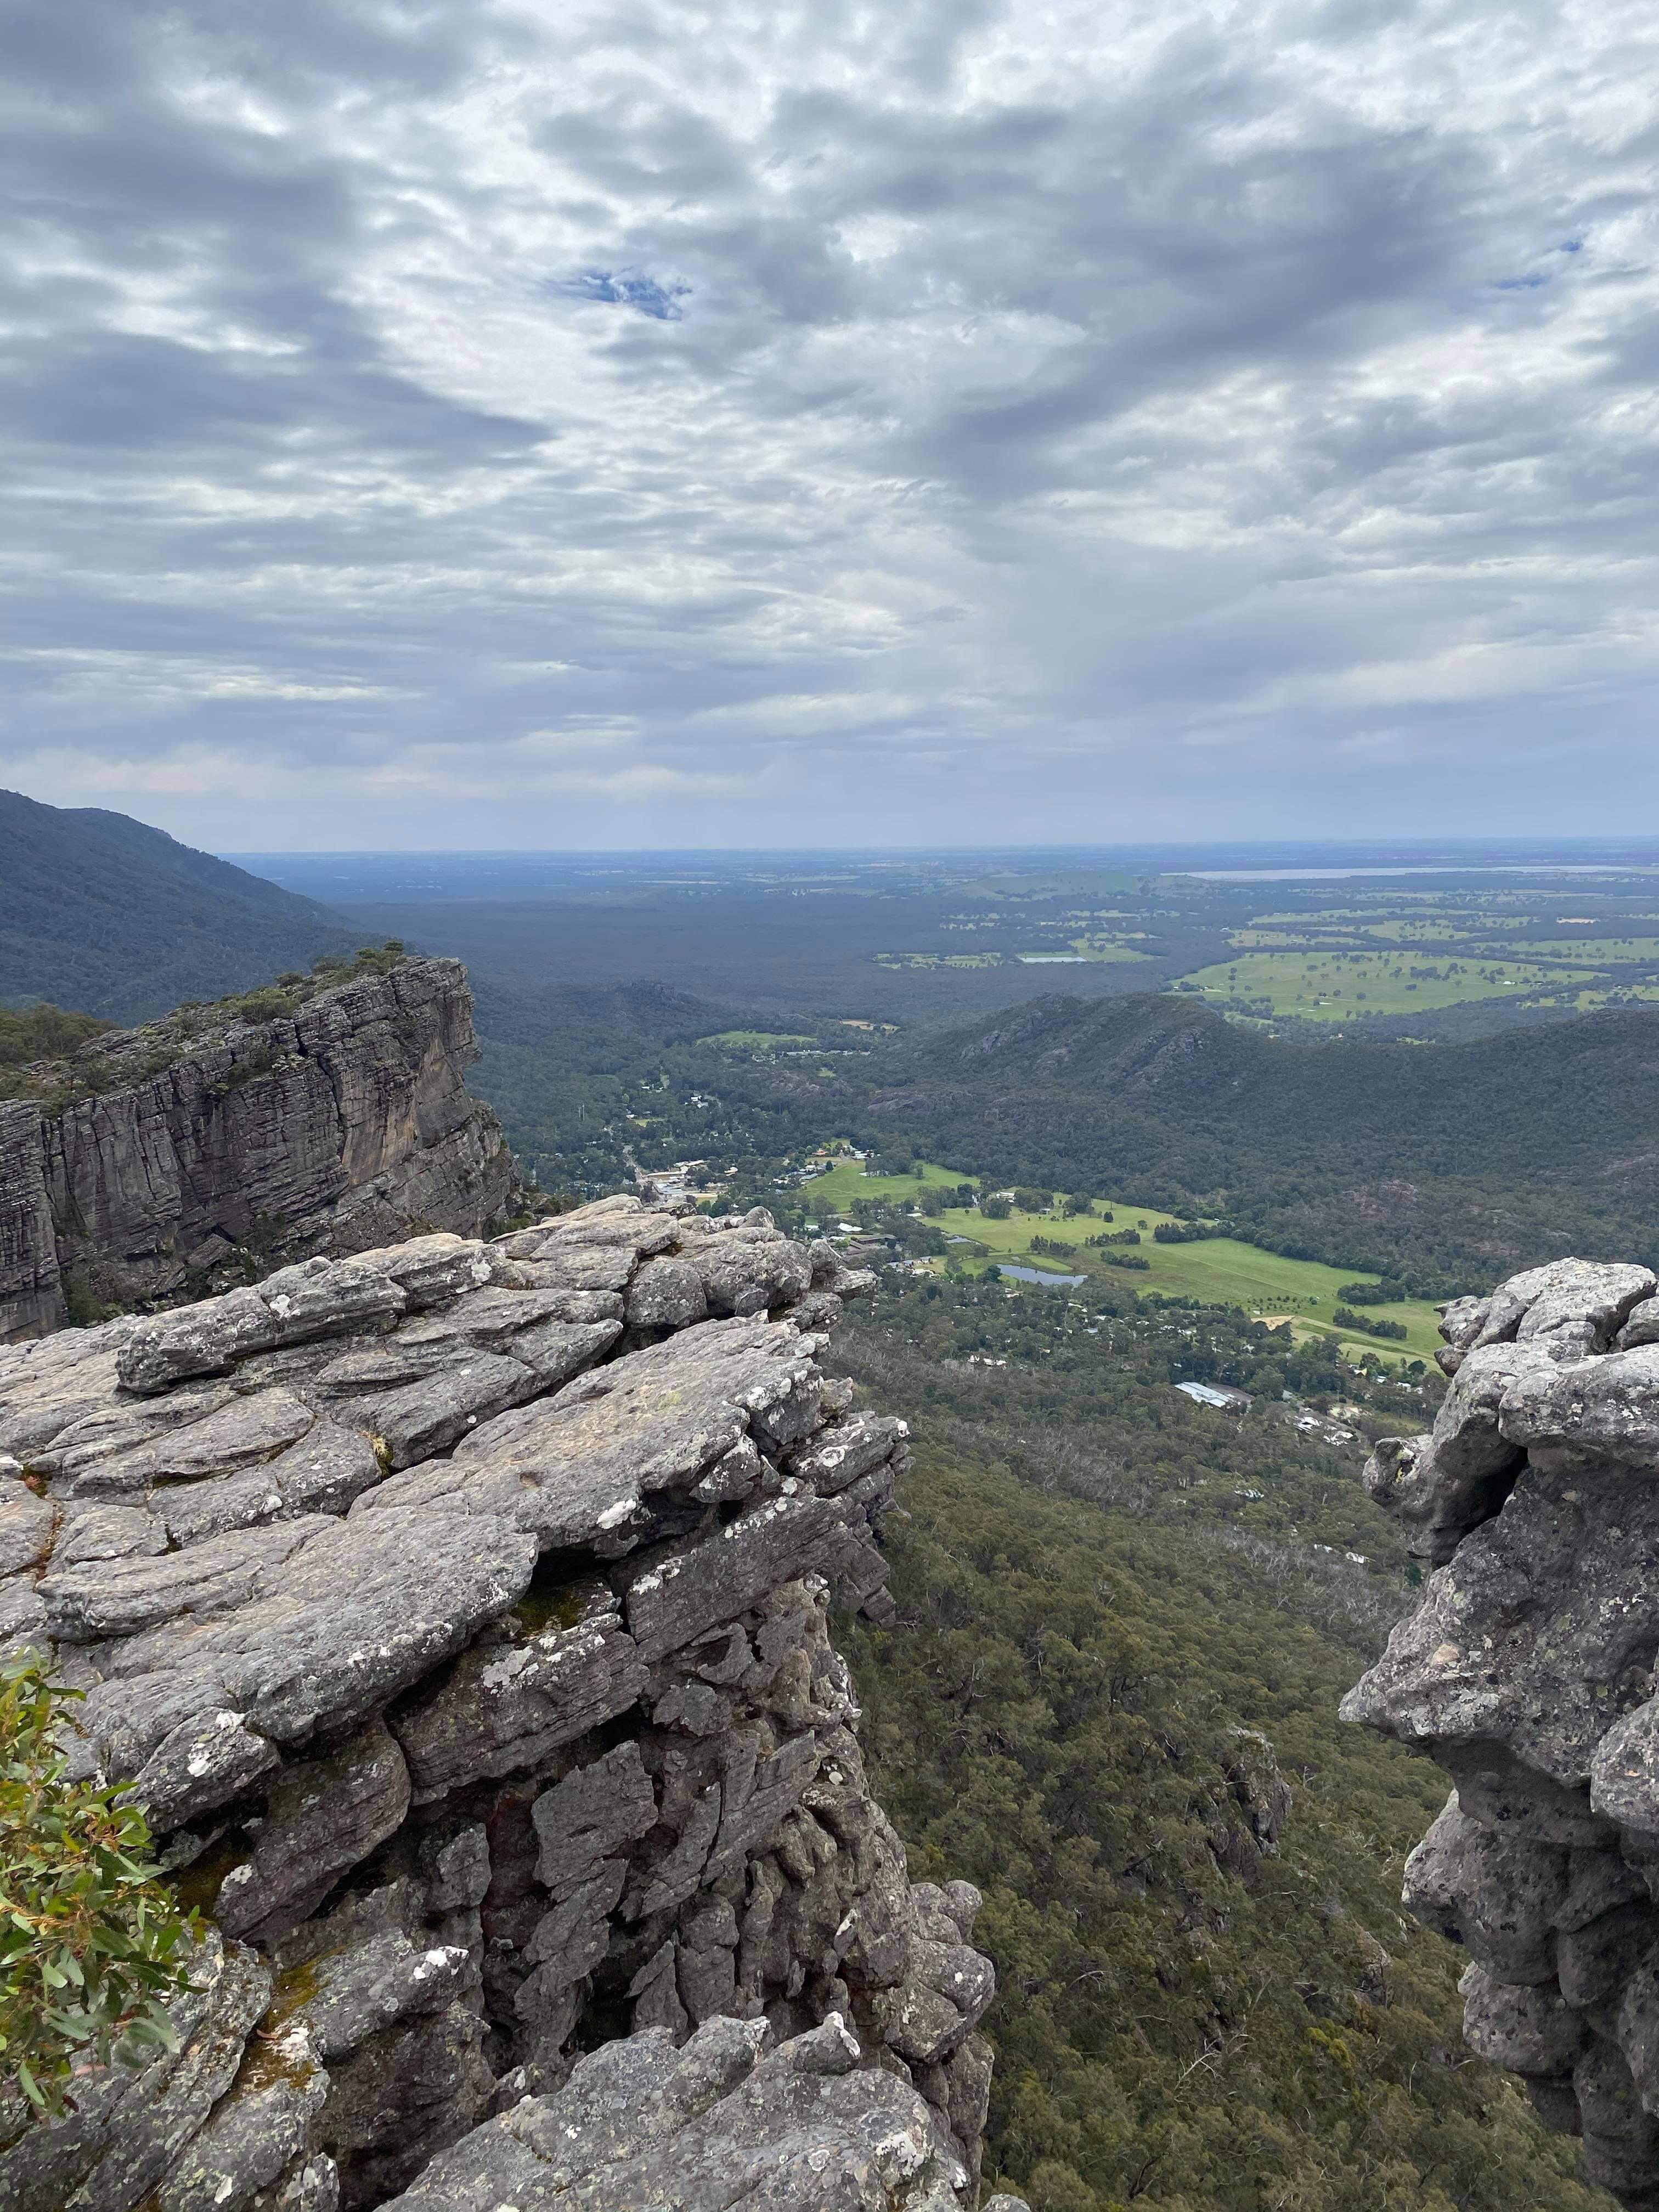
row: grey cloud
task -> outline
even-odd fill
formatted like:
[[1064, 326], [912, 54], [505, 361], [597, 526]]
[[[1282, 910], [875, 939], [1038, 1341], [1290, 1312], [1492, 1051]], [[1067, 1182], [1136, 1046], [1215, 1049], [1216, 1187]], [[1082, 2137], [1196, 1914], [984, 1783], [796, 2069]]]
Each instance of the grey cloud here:
[[868, 774], [898, 841], [969, 836], [990, 807], [1012, 834], [1071, 836], [1080, 809], [1106, 809], [1112, 832], [1427, 824], [1424, 806], [1520, 759], [1513, 805], [1590, 830], [1644, 791], [1655, 461], [1638, 398], [1659, 356], [1650, 176], [1623, 89], [1659, 58], [1659, 27], [1572, 19], [1553, 0], [1496, 17], [1474, 0], [1269, 0], [1217, 27], [1199, 0], [1121, 20], [1016, 0], [901, 0], [861, 15], [658, 0], [228, 3], [191, 17], [144, 0], [58, 0], [15, 14], [0, 102], [0, 462], [31, 525], [27, 561], [0, 552], [11, 602], [4, 777], [53, 799], [124, 805], [206, 842], [714, 842], [869, 835]]

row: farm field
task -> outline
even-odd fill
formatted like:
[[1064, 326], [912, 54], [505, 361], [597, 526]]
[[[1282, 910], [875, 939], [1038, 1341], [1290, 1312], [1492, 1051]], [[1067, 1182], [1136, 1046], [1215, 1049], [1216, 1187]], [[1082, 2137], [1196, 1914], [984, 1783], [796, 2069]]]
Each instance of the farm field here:
[[1014, 954], [1013, 958], [1026, 964], [1062, 962], [1129, 963], [1144, 961], [1152, 957], [1141, 949], [1107, 939], [1084, 936], [1074, 940], [1068, 950], [1059, 951], [1025, 951]]
[[1528, 939], [1515, 940], [1512, 949], [1515, 957], [1589, 963], [1594, 964], [1635, 963], [1648, 966], [1659, 957], [1659, 940], [1650, 934], [1638, 937], [1600, 937], [1559, 939]]
[[[1338, 1290], [1357, 1273], [1284, 1257], [1234, 1238], [1217, 1238], [1176, 1244], [1157, 1244], [1150, 1232], [1175, 1218], [1152, 1207], [1102, 1200], [1093, 1218], [1066, 1218], [1017, 1212], [1003, 1221], [988, 1219], [975, 1209], [949, 1209], [936, 1219], [944, 1233], [971, 1237], [988, 1248], [988, 1258], [964, 1258], [963, 1267], [975, 1273], [1003, 1258], [1048, 1274], [1083, 1273], [1134, 1291], [1179, 1294], [1241, 1307], [1255, 1316], [1290, 1318], [1297, 1337], [1331, 1333]], [[867, 1176], [859, 1162], [848, 1162], [807, 1186], [805, 1195], [819, 1222], [852, 1218], [849, 1209], [856, 1198], [908, 1202], [926, 1185], [954, 1187], [968, 1178], [933, 1164], [919, 1164], [917, 1174], [906, 1177]], [[1387, 1360], [1431, 1359], [1440, 1346], [1434, 1307], [1417, 1300], [1378, 1308], [1378, 1316], [1405, 1324], [1409, 1334], [1403, 1345], [1346, 1328], [1336, 1333], [1356, 1352], [1368, 1349]], [[1133, 1250], [1149, 1262], [1146, 1273], [1111, 1267], [1100, 1248], [1085, 1248], [1083, 1239], [1108, 1229], [1142, 1228], [1144, 1242]], [[1075, 1257], [1058, 1258], [1029, 1250], [1034, 1234], [1077, 1246]], [[1109, 1206], [1115, 1218], [1109, 1225], [1100, 1217], [1102, 1206]]]
[[1232, 1003], [1247, 1002], [1274, 1014], [1328, 1022], [1432, 1010], [1483, 998], [1575, 989], [1597, 980], [1590, 963], [1565, 968], [1464, 951], [1413, 959], [1408, 951], [1367, 952], [1315, 949], [1243, 951], [1234, 960], [1201, 969], [1182, 978], [1176, 988]]
[[698, 1045], [741, 1052], [765, 1053], [790, 1048], [812, 1048], [819, 1041], [812, 1035], [777, 1033], [756, 1030], [732, 1030], [697, 1039]]

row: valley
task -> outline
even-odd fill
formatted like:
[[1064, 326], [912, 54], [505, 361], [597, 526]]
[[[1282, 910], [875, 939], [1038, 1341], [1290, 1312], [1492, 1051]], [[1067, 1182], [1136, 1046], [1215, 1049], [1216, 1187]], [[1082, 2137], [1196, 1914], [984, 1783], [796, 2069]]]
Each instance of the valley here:
[[[820, 870], [750, 858], [319, 858], [288, 871], [283, 891], [356, 954], [327, 949], [247, 988], [237, 920], [222, 920], [228, 995], [109, 1036], [115, 988], [42, 990], [0, 1018], [0, 1111], [56, 1115], [155, 1088], [203, 1100], [191, 1126], [252, 1126], [319, 1049], [307, 1024], [398, 1024], [382, 990], [405, 990], [428, 951], [468, 953], [482, 1058], [472, 1079], [539, 1185], [523, 1199], [532, 1249], [585, 1201], [662, 1191], [690, 1250], [723, 1219], [762, 1240], [750, 1254], [825, 1235], [836, 1254], [814, 1264], [876, 1269], [869, 1304], [837, 1335], [824, 1400], [855, 1423], [901, 1414], [914, 1441], [879, 1559], [891, 1610], [845, 1608], [834, 1625], [856, 1684], [872, 1788], [905, 1838], [912, 1880], [974, 1882], [1000, 1992], [983, 2017], [996, 2064], [983, 2132], [987, 2185], [1018, 2190], [1035, 2212], [1607, 2212], [1510, 2078], [1460, 2047], [1458, 1978], [1467, 1958], [1397, 1905], [1406, 1854], [1433, 1818], [1446, 1778], [1413, 1753], [1335, 1717], [1341, 1694], [1424, 1595], [1423, 1563], [1361, 1480], [1367, 1455], [1434, 1420], [1447, 1389], [1436, 1307], [1564, 1250], [1654, 1257], [1659, 921], [1644, 858], [1594, 881], [1407, 877], [1263, 881], [1101, 858], [848, 857]], [[272, 1218], [256, 1206], [223, 1276], [251, 1286], [269, 1275]], [[70, 1288], [71, 1320], [95, 1319], [126, 1294], [112, 1273]], [[471, 1051], [459, 969], [448, 983], [457, 1065]], [[611, 1221], [574, 1212], [572, 1231], [605, 1240]]]
[[[1061, 1280], [1069, 1275], [1141, 1294], [1174, 1294], [1218, 1305], [1237, 1305], [1252, 1317], [1286, 1324], [1297, 1341], [1332, 1333], [1353, 1358], [1369, 1352], [1390, 1364], [1431, 1361], [1439, 1345], [1435, 1310], [1426, 1300], [1394, 1300], [1376, 1309], [1375, 1317], [1404, 1328], [1403, 1340], [1335, 1322], [1352, 1285], [1352, 1271], [1274, 1254], [1232, 1237], [1208, 1236], [1188, 1243], [1158, 1242], [1155, 1231], [1185, 1226], [1168, 1212], [1109, 1196], [1082, 1212], [1012, 1212], [1004, 1219], [990, 1218], [981, 1209], [949, 1206], [924, 1216], [947, 1240], [961, 1239], [969, 1249], [927, 1261], [927, 1267], [977, 1274], [1005, 1260]], [[953, 1170], [919, 1161], [912, 1176], [870, 1175], [862, 1163], [848, 1161], [804, 1186], [802, 1195], [819, 1225], [828, 1225], [862, 1204], [912, 1206], [925, 1191], [954, 1191], [963, 1179]], [[1133, 1230], [1140, 1239], [1133, 1246], [1091, 1244], [1087, 1240], [1110, 1226], [1115, 1234]], [[1145, 1274], [1111, 1264], [1130, 1250], [1146, 1267]]]

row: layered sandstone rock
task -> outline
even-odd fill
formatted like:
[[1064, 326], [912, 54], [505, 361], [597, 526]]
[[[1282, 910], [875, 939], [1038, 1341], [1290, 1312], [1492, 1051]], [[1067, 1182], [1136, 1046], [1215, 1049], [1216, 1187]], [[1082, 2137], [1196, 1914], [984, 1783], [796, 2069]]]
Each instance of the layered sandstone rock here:
[[454, 960], [407, 959], [386, 973], [359, 975], [319, 994], [291, 1018], [228, 1024], [171, 1051], [163, 1024], [100, 1037], [82, 1050], [67, 1073], [89, 1092], [51, 1115], [24, 1101], [0, 1104], [0, 1343], [44, 1333], [65, 1318], [64, 1283], [73, 1274], [90, 1298], [121, 1305], [201, 1294], [241, 1247], [278, 1257], [372, 1249], [422, 1228], [477, 1236], [517, 1206], [512, 1162], [495, 1117], [466, 1092], [464, 1074], [477, 1054], [465, 970]]
[[1407, 1866], [1406, 1900], [1424, 1919], [1468, 1946], [1465, 2036], [1478, 2053], [1519, 2075], [1547, 2120], [1583, 2136], [1585, 2173], [1638, 2212], [1659, 2209], [1659, 1280], [1645, 1267], [1567, 1260], [1511, 1278], [1486, 1299], [1462, 1299], [1443, 1310], [1442, 1365], [1454, 1379], [1430, 1437], [1382, 1446], [1367, 1470], [1368, 1487], [1407, 1523], [1413, 1548], [1435, 1565], [1416, 1611], [1396, 1628], [1384, 1656], [1344, 1702], [1344, 1714], [1426, 1748], [1457, 1785]]
[[849, 1676], [829, 1633], [831, 1592], [878, 1620], [891, 1613], [874, 1531], [906, 1457], [903, 1424], [860, 1411], [816, 1361], [845, 1293], [865, 1287], [828, 1247], [786, 1240], [763, 1212], [722, 1222], [617, 1198], [489, 1244], [443, 1235], [297, 1267], [197, 1306], [58, 1334], [0, 1356], [0, 1626], [13, 1644], [49, 1645], [76, 1687], [79, 1766], [131, 1782], [186, 1889], [213, 1911], [178, 2052], [105, 2082], [73, 2118], [0, 2152], [0, 2207], [84, 2212], [322, 2212], [406, 2198], [411, 2208], [587, 2205], [945, 2207], [971, 2203], [991, 2063], [975, 2027], [994, 1994], [990, 1966], [970, 1945], [976, 1893], [908, 1882], [902, 1847], [865, 1786]]

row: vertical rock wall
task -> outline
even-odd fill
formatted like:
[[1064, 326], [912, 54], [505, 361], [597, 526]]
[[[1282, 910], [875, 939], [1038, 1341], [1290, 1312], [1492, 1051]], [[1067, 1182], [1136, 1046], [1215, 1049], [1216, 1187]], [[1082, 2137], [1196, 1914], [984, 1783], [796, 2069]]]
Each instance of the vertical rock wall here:
[[356, 977], [320, 994], [290, 1018], [229, 1024], [170, 1054], [164, 1024], [98, 1038], [78, 1054], [69, 1073], [96, 1091], [46, 1116], [31, 1104], [0, 1105], [0, 1343], [42, 1333], [64, 1319], [62, 1279], [74, 1269], [93, 1297], [119, 1304], [200, 1294], [235, 1249], [251, 1242], [278, 1256], [369, 1249], [422, 1228], [476, 1235], [514, 1210], [513, 1166], [495, 1118], [465, 1091], [465, 1072], [477, 1056], [465, 970], [453, 960], [407, 959], [386, 974]]
[[1636, 2212], [1659, 2209], [1659, 1284], [1646, 1267], [1566, 1261], [1510, 1278], [1486, 1299], [1463, 1299], [1443, 1310], [1450, 1388], [1430, 1438], [1382, 1445], [1367, 1470], [1368, 1487], [1407, 1525], [1413, 1549], [1434, 1567], [1417, 1609], [1396, 1628], [1383, 1657], [1345, 1701], [1344, 1714], [1428, 1750], [1454, 1779], [1446, 1807], [1407, 1863], [1406, 1901], [1422, 1918], [1467, 1946], [1465, 2035], [1479, 2054], [1520, 2075], [1547, 2122], [1583, 2136], [1583, 2172]]
[[64, 1313], [54, 1222], [46, 1179], [41, 1115], [37, 1107], [25, 1102], [0, 1102], [0, 1342], [45, 1334], [60, 1323]]
[[619, 1198], [486, 1245], [447, 1235], [297, 1267], [192, 1308], [53, 1336], [0, 1358], [0, 1633], [50, 1648], [78, 1688], [81, 1766], [131, 1781], [186, 1891], [213, 1912], [177, 2055], [98, 2087], [74, 2118], [0, 2150], [0, 2203], [9, 2211], [355, 2211], [408, 2194], [410, 2205], [729, 2205], [754, 2185], [775, 2206], [956, 2207], [972, 2202], [991, 2063], [976, 2025], [994, 1994], [990, 1965], [970, 1945], [976, 1893], [908, 1882], [902, 1849], [865, 1784], [850, 1679], [830, 1634], [831, 1593], [878, 1620], [891, 1614], [875, 1530], [906, 1458], [903, 1424], [858, 1409], [816, 1362], [844, 1293], [865, 1286], [827, 1247], [785, 1240], [763, 1212], [717, 1223]]

